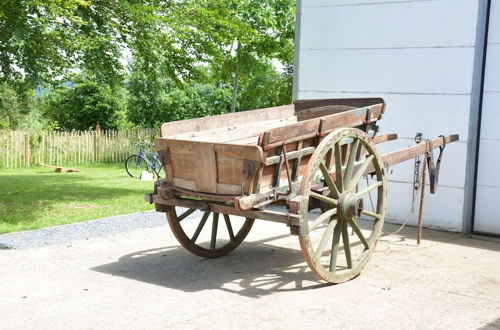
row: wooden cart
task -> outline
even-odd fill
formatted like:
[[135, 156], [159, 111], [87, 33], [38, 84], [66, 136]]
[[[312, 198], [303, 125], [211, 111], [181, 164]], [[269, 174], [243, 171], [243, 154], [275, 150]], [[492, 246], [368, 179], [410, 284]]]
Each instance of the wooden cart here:
[[[154, 193], [145, 195], [145, 200], [156, 205], [156, 211], [165, 212], [174, 235], [185, 248], [196, 255], [208, 258], [221, 257], [234, 249], [247, 237], [255, 218], [287, 224], [292, 235], [298, 235], [302, 254], [312, 270], [319, 278], [332, 283], [344, 282], [357, 276], [373, 254], [383, 225], [386, 206], [386, 173], [388, 166], [410, 159], [457, 140], [459, 135], [444, 136], [384, 155], [379, 154], [376, 144], [398, 138], [396, 134], [376, 135], [378, 129], [376, 122], [384, 116], [385, 104], [381, 98], [335, 99], [303, 100], [284, 106], [166, 123], [161, 126], [161, 136], [155, 143], [167, 177], [156, 183]], [[431, 183], [435, 184], [438, 168], [431, 166]], [[188, 217], [196, 210], [203, 210], [202, 217]], [[374, 209], [368, 208], [367, 197], [372, 198]]]

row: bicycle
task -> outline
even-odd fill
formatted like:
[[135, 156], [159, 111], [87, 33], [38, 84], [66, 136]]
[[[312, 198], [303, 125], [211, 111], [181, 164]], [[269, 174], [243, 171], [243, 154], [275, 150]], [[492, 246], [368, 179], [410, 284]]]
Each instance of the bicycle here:
[[162, 169], [162, 164], [158, 157], [156, 153], [149, 151], [144, 148], [147, 145], [143, 143], [137, 143], [133, 146], [139, 148], [138, 154], [135, 154], [128, 157], [125, 162], [125, 168], [130, 177], [140, 177], [142, 172], [152, 170], [156, 175], [159, 180], [160, 176], [161, 178], [160, 173]]

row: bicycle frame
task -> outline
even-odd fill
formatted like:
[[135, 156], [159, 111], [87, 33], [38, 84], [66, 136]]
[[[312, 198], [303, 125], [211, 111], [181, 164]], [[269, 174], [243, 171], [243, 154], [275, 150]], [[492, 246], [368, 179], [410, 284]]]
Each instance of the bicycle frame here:
[[[138, 167], [140, 160], [144, 160], [149, 167], [153, 170], [155, 170], [161, 168], [162, 166], [161, 162], [156, 154], [145, 149], [141, 146], [139, 148], [139, 152], [137, 156], [137, 164], [136, 164]], [[152, 161], [149, 160], [148, 156], [152, 158]], [[159, 166], [156, 165], [159, 164]]]

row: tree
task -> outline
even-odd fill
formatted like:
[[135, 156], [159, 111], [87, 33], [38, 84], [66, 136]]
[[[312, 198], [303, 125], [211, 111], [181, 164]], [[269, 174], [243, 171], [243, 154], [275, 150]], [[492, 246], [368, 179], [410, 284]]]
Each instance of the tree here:
[[228, 83], [232, 86], [232, 96], [230, 109], [233, 113], [237, 108], [238, 91], [242, 80], [251, 81], [250, 77], [260, 76], [269, 72], [269, 68], [275, 60], [286, 66], [291, 66], [293, 61], [294, 47], [293, 43], [295, 7], [293, 0], [272, 0], [268, 1], [254, 0], [187, 0], [189, 10], [186, 16], [187, 20], [181, 23], [191, 25], [194, 31], [192, 39], [199, 40], [196, 44], [208, 43], [212, 46], [204, 46], [209, 59], [211, 74], [221, 81]]
[[58, 89], [51, 93], [47, 102], [45, 110], [45, 116], [51, 120], [59, 129], [69, 130], [75, 129], [80, 130], [94, 129], [98, 123], [104, 129], [113, 129], [118, 127], [120, 113], [126, 112], [125, 108], [126, 104], [123, 95], [123, 90], [117, 89], [105, 84], [95, 82], [84, 78], [83, 80], [73, 85], [65, 86]]
[[6, 83], [2, 83], [0, 86], [0, 128], [9, 128], [13, 129], [17, 128], [21, 120], [23, 112], [22, 105], [20, 101], [16, 91], [13, 87]]
[[127, 87], [129, 95], [128, 102], [128, 117], [131, 122], [137, 125], [145, 127], [157, 127], [165, 122], [225, 113], [229, 110], [230, 96], [231, 95], [230, 86], [218, 83], [207, 83], [203, 84], [195, 83], [184, 83], [180, 84], [171, 79], [157, 73], [152, 73], [148, 74], [142, 71], [142, 64], [136, 63], [132, 68], [132, 72], [127, 83]]
[[161, 65], [171, 78], [179, 79], [194, 76], [195, 66], [200, 57], [195, 48], [185, 44], [190, 41], [185, 36], [186, 26], [180, 27], [176, 22], [182, 18], [182, 12], [176, 9], [183, 6], [176, 0], [1, 0], [0, 4], [0, 81], [13, 82], [21, 77], [34, 88], [46, 83], [56, 86], [62, 82], [69, 80], [74, 72], [84, 72], [92, 79], [112, 84], [121, 81], [124, 70], [122, 63], [124, 54], [130, 52], [142, 58], [145, 66]]

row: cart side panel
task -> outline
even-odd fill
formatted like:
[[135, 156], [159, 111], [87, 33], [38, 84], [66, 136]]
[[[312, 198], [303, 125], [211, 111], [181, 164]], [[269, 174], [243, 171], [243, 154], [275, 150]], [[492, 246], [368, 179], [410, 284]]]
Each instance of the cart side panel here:
[[343, 111], [343, 112], [299, 122], [279, 127], [269, 130], [269, 145], [300, 139], [300, 137], [305, 138], [314, 136], [317, 134], [326, 134], [337, 128], [348, 127], [357, 127], [369, 122], [376, 121], [382, 117], [384, 108], [384, 104], [376, 104], [371, 106]]
[[257, 146], [225, 144], [219, 143], [188, 141], [174, 139], [158, 138], [156, 142], [156, 148], [164, 165], [168, 184], [175, 187], [202, 193], [229, 195], [240, 195], [252, 193], [259, 167], [263, 160], [263, 156], [261, 148]]
[[[384, 106], [383, 102], [366, 107], [351, 109], [344, 109], [342, 112], [338, 113], [302, 121], [284, 126], [271, 129], [263, 133], [259, 140], [259, 144], [264, 151], [264, 155], [266, 159], [266, 164], [261, 171], [261, 177], [259, 187], [259, 191], [264, 191], [267, 189], [280, 187], [288, 185], [288, 180], [283, 152], [286, 150], [288, 162], [288, 169], [291, 174], [292, 181], [297, 181], [303, 174], [308, 164], [308, 162], [315, 148], [321, 141], [324, 136], [335, 129], [345, 127], [356, 127], [363, 128], [368, 124], [375, 122], [382, 117]], [[346, 149], [341, 151], [345, 153]]]
[[209, 130], [243, 123], [263, 121], [284, 118], [294, 116], [294, 104], [286, 105], [262, 109], [245, 111], [226, 114], [207, 117], [184, 120], [165, 123], [161, 126], [161, 137], [173, 137], [176, 135], [189, 132], [195, 132]]
[[380, 103], [384, 104], [385, 109], [385, 102], [383, 98], [343, 98], [341, 99], [310, 99], [298, 100], [294, 101], [295, 111], [297, 115], [301, 112], [308, 109], [320, 107], [331, 106], [343, 106], [357, 108], [364, 107]]

